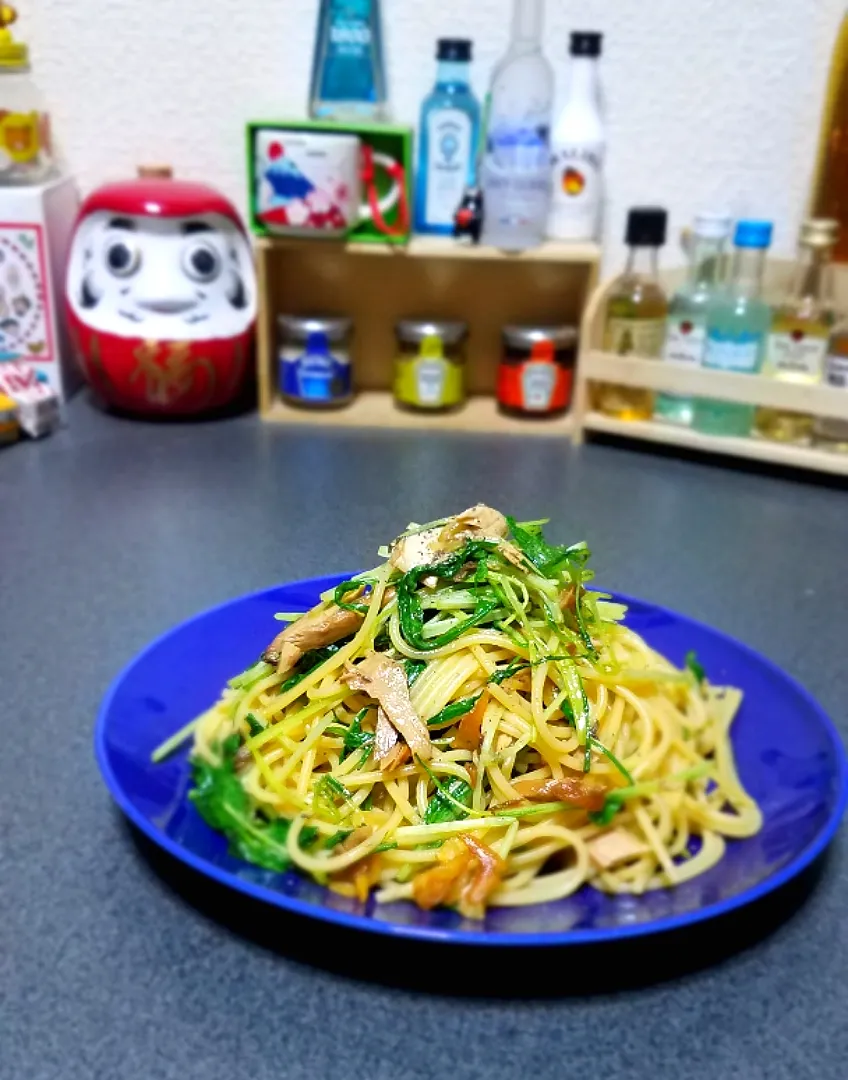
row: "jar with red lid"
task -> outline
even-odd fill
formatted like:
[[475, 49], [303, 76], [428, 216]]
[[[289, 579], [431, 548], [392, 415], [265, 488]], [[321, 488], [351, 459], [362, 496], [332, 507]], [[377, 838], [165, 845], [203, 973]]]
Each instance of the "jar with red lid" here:
[[511, 325], [503, 327], [503, 352], [498, 374], [497, 395], [501, 410], [511, 414], [521, 416], [554, 416], [563, 414], [570, 408], [578, 337], [576, 328], [571, 326], [526, 326]]

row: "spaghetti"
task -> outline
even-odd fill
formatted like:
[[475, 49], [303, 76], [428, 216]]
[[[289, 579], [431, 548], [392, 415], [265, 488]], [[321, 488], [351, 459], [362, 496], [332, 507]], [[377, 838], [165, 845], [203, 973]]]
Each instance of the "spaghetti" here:
[[694, 656], [680, 671], [622, 623], [626, 609], [587, 587], [592, 578], [586, 545], [550, 545], [539, 522], [520, 524], [483, 505], [426, 526], [412, 526], [382, 553], [386, 562], [326, 593], [310, 613], [280, 616], [289, 622], [253, 667], [231, 681], [220, 700], [194, 724], [192, 801], [208, 823], [226, 834], [234, 854], [276, 871], [293, 865], [339, 892], [364, 901], [373, 890], [378, 903], [409, 899], [424, 907], [451, 905], [467, 917], [483, 917], [486, 907], [536, 904], [566, 896], [587, 884], [609, 893], [634, 893], [674, 886], [703, 873], [722, 858], [726, 838], [750, 836], [761, 827], [761, 813], [736, 776], [729, 731], [742, 694], [709, 685]]

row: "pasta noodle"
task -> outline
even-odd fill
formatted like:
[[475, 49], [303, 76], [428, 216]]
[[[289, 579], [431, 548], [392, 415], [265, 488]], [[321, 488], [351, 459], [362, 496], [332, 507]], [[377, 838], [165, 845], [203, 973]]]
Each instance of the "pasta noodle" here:
[[607, 596], [590, 590], [587, 548], [548, 545], [539, 523], [519, 524], [479, 505], [444, 521], [409, 528], [387, 551], [384, 564], [328, 593], [313, 611], [291, 621], [256, 664], [234, 680], [194, 727], [194, 803], [208, 822], [228, 835], [234, 853], [275, 870], [293, 866], [349, 897], [457, 907], [466, 917], [481, 917], [487, 907], [527, 905], [559, 899], [586, 885], [611, 893], [636, 893], [675, 886], [713, 867], [723, 856], [726, 838], [750, 836], [761, 828], [761, 813], [736, 774], [729, 731], [742, 696], [738, 690], [710, 686], [694, 658], [680, 671], [622, 623], [625, 612]]

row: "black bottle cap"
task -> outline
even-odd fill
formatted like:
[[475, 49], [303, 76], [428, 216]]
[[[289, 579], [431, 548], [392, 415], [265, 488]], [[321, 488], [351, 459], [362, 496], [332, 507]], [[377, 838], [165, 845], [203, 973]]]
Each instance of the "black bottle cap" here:
[[472, 58], [472, 41], [467, 39], [442, 38], [437, 40], [437, 60], [442, 61], [452, 61], [469, 62]]
[[572, 32], [570, 40], [570, 56], [576, 56], [596, 58], [601, 55], [601, 51], [603, 35], [598, 32]]
[[628, 214], [625, 241], [629, 246], [651, 246], [658, 247], [663, 245], [666, 239], [667, 213], [665, 209], [657, 207], [637, 207], [630, 210]]

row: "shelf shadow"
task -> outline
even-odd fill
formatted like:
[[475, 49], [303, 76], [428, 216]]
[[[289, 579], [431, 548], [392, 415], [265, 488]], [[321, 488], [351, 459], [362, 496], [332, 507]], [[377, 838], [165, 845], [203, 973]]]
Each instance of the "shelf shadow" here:
[[[413, 991], [469, 998], [535, 998], [580, 997], [641, 988], [696, 973], [758, 944], [799, 914], [825, 871], [827, 853], [782, 888], [734, 912], [685, 928], [612, 943], [546, 947], [494, 947], [418, 941], [362, 932], [292, 913], [239, 893], [197, 872], [163, 850], [129, 823], [125, 823], [137, 850], [157, 878], [196, 910], [238, 936], [300, 964], [319, 967], [343, 977]], [[444, 974], [473, 969], [476, 986], [487, 989], [470, 993]]]

